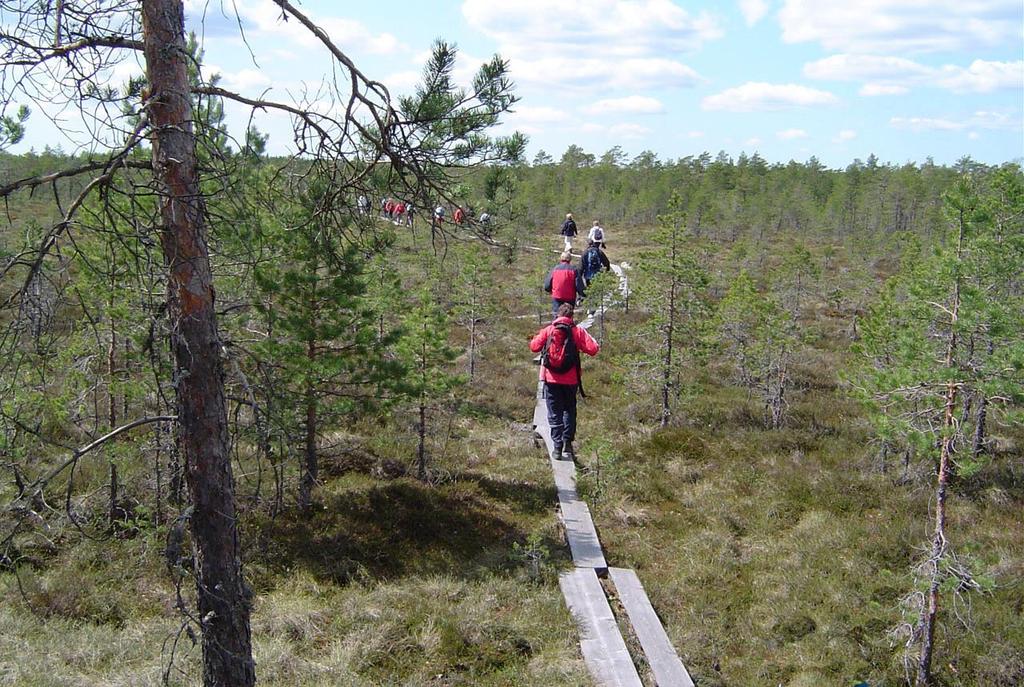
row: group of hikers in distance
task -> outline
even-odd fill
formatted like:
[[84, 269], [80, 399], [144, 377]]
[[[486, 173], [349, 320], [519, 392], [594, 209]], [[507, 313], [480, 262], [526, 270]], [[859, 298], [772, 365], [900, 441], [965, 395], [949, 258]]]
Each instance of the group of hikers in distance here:
[[586, 287], [601, 270], [610, 270], [611, 266], [605, 252], [605, 235], [599, 221], [595, 220], [588, 235], [587, 248], [581, 257], [581, 264], [579, 268], [572, 264], [571, 242], [578, 232], [572, 213], [568, 213], [561, 227], [564, 246], [559, 262], [549, 273], [544, 283], [544, 289], [552, 298], [553, 322], [538, 331], [530, 341], [530, 351], [540, 354], [536, 360], [541, 366], [541, 379], [555, 458], [575, 461], [574, 443], [577, 423], [577, 394], [584, 397], [580, 353], [596, 356], [601, 347], [585, 328], [576, 325], [574, 318], [575, 307], [585, 296]]
[[[416, 211], [413, 203], [384, 196], [380, 202], [380, 218], [412, 228]], [[468, 221], [473, 221], [473, 209], [456, 206], [452, 214], [452, 222], [457, 225], [462, 225]], [[435, 208], [432, 215], [432, 227], [437, 228], [445, 222], [447, 211], [443, 204], [438, 204]], [[357, 199], [357, 207], [361, 215], [369, 215], [371, 210], [370, 201], [365, 194], [360, 194]], [[477, 221], [481, 224], [488, 225], [492, 219], [488, 212], [482, 212]]]
[[[577, 423], [577, 394], [584, 397], [580, 353], [596, 356], [601, 347], [585, 328], [576, 325], [574, 318], [575, 307], [586, 297], [586, 288], [601, 270], [611, 270], [611, 264], [604, 251], [606, 247], [605, 231], [595, 219], [587, 237], [587, 248], [582, 254], [579, 268], [573, 265], [572, 242], [579, 232], [572, 213], [568, 213], [561, 227], [563, 249], [559, 261], [544, 280], [544, 291], [551, 295], [553, 321], [538, 331], [530, 341], [530, 351], [541, 354], [535, 360], [541, 364], [541, 379], [555, 458], [576, 461], [574, 443]], [[416, 209], [412, 203], [385, 197], [380, 200], [380, 218], [413, 228]], [[472, 219], [472, 210], [456, 206], [452, 214], [452, 224], [461, 225]], [[444, 204], [438, 204], [432, 214], [431, 229], [439, 228], [445, 221], [447, 212]], [[361, 215], [370, 215], [370, 202], [364, 193], [357, 197], [357, 207]], [[477, 220], [482, 224], [490, 224], [490, 215], [484, 211]]]

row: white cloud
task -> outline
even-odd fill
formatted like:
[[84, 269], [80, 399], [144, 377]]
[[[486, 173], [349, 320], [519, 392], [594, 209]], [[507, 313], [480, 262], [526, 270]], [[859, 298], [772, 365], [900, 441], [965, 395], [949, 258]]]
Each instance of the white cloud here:
[[662, 102], [652, 97], [634, 95], [622, 98], [599, 100], [586, 107], [582, 108], [583, 112], [592, 115], [612, 113], [627, 113], [650, 114], [663, 112], [665, 108]]
[[804, 75], [812, 79], [846, 81], [865, 81], [860, 94], [868, 96], [901, 94], [908, 91], [910, 86], [926, 86], [943, 88], [958, 93], [985, 93], [1001, 89], [1024, 88], [1024, 61], [1006, 62], [976, 60], [967, 68], [954, 65], [931, 67], [903, 58], [873, 55], [839, 54], [805, 64], [803, 70]]
[[530, 106], [518, 105], [513, 113], [508, 117], [509, 122], [535, 124], [555, 124], [570, 121], [569, 114], [559, 109], [545, 106], [540, 106], [534, 107]]
[[696, 130], [692, 130], [687, 133], [688, 138], [696, 139], [701, 138], [705, 136], [705, 132]]
[[701, 80], [695, 71], [673, 57], [694, 50], [722, 34], [716, 23], [708, 13], [691, 14], [670, 0], [637, 0], [627, 3], [610, 0], [593, 0], [585, 4], [568, 0], [521, 0], [514, 2], [491, 0], [465, 0], [462, 5], [463, 14], [470, 26], [497, 42], [497, 51], [511, 61], [512, 75], [519, 84], [538, 84], [588, 90], [607, 88], [682, 87], [691, 86]]
[[833, 140], [837, 142], [843, 142], [852, 140], [857, 137], [857, 131], [849, 129], [845, 129], [839, 131], [837, 135]]
[[[222, 8], [212, 9], [212, 3], [192, 1], [190, 14], [197, 20], [203, 16], [203, 28], [229, 23], [227, 35], [235, 37], [238, 24], [242, 25], [249, 43], [258, 52], [263, 48], [284, 49], [290, 47], [299, 49], [300, 54], [323, 44], [305, 27], [295, 20], [283, 21], [281, 8], [270, 0], [233, 0]], [[319, 13], [312, 8], [299, 6], [300, 10], [328, 35], [333, 43], [349, 52], [364, 52], [374, 54], [394, 54], [404, 49], [397, 37], [389, 32], [374, 33], [364, 24], [356, 20]]]
[[537, 50], [566, 54], [584, 51], [591, 54], [610, 53], [615, 56], [686, 52], [699, 48], [704, 42], [721, 36], [721, 31], [712, 17], [705, 12], [694, 16], [670, 0], [637, 0], [627, 3], [611, 0], [591, 0], [584, 4], [571, 0], [519, 0], [512, 2], [497, 0], [464, 0], [462, 7], [463, 14], [470, 25], [499, 40], [512, 50], [501, 50], [513, 56], [529, 54]]
[[910, 130], [916, 132], [929, 131], [957, 131], [969, 129], [978, 129], [1020, 131], [1022, 118], [1020, 112], [1013, 113], [988, 111], [977, 111], [966, 117], [957, 119], [936, 117], [892, 117], [889, 124], [895, 128]]
[[837, 54], [804, 65], [803, 70], [804, 75], [811, 79], [826, 80], [853, 81], [902, 80], [929, 76], [931, 69], [909, 59], [895, 57], [868, 55]]
[[974, 112], [970, 121], [972, 125], [987, 129], [1000, 129], [1020, 132], [1024, 117], [1020, 111], [1012, 114], [1005, 112], [977, 111]]
[[650, 129], [646, 127], [632, 123], [619, 123], [608, 128], [608, 133], [614, 137], [628, 139], [639, 139], [643, 138], [651, 133]]
[[963, 122], [957, 122], [946, 119], [937, 118], [917, 117], [903, 118], [905, 117], [892, 117], [890, 120], [890, 125], [899, 129], [906, 129], [917, 132], [930, 130], [953, 131], [965, 128], [967, 124]]
[[910, 88], [903, 86], [890, 84], [870, 83], [866, 83], [859, 89], [858, 93], [862, 96], [870, 97], [900, 95], [907, 93]]
[[752, 137], [747, 139], [743, 144], [747, 146], [754, 147], [759, 146], [763, 141], [758, 137]]
[[212, 65], [207, 71], [208, 74], [220, 74], [222, 85], [229, 90], [242, 93], [257, 89], [262, 90], [268, 88], [272, 85], [272, 80], [264, 73], [257, 69], [247, 68], [234, 72], [228, 72]]
[[943, 68], [938, 80], [938, 85], [957, 93], [986, 93], [1001, 89], [1024, 88], [1024, 61], [1010, 62], [1000, 62], [976, 60], [966, 69], [949, 66]]
[[789, 43], [818, 42], [824, 49], [863, 53], [900, 54], [908, 52], [975, 51], [981, 46], [995, 46], [1017, 41], [1020, 35], [1020, 0], [860, 0], [856, 3], [845, 0], [786, 0], [778, 14], [784, 40]]
[[808, 138], [809, 134], [805, 130], [796, 128], [788, 129], [776, 132], [776, 137], [782, 140], [792, 140]]
[[977, 132], [972, 131], [968, 133], [968, 139], [972, 140], [976, 140], [980, 139], [980, 134]]
[[525, 58], [512, 61], [511, 66], [514, 79], [521, 84], [533, 84], [549, 88], [556, 88], [590, 92], [611, 89], [645, 89], [691, 87], [704, 80], [692, 69], [676, 61], [659, 58], [642, 58], [623, 60], [555, 56], [536, 59]]
[[767, 13], [769, 8], [767, 0], [739, 0], [739, 6], [747, 25], [752, 26], [758, 23]]
[[652, 133], [652, 129], [633, 123], [623, 122], [611, 125], [607, 125], [594, 122], [586, 122], [574, 128], [583, 133], [593, 135], [599, 135], [614, 139], [640, 139], [645, 137]]
[[392, 95], [399, 94], [412, 94], [421, 80], [421, 72], [413, 70], [404, 70], [397, 72], [393, 72], [384, 77], [383, 82], [387, 87]]
[[743, 112], [779, 110], [802, 107], [833, 105], [838, 103], [838, 98], [831, 93], [794, 84], [772, 84], [761, 82], [749, 82], [738, 87], [732, 88], [704, 98], [701, 104], [703, 109]]

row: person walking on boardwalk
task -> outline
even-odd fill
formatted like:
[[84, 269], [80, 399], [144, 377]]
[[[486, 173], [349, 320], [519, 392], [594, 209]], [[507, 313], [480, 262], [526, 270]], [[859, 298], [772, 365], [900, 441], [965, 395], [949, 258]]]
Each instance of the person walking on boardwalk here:
[[567, 250], [561, 254], [559, 263], [551, 270], [544, 283], [544, 291], [552, 296], [552, 313], [556, 315], [561, 304], [567, 303], [574, 306], [578, 298], [584, 296], [585, 285], [581, 271], [571, 264], [572, 254]]
[[592, 279], [602, 270], [611, 270], [610, 262], [606, 255], [602, 250], [600, 245], [588, 239], [588, 246], [581, 258], [581, 267], [585, 285], [589, 286]]
[[561, 226], [560, 232], [563, 237], [564, 243], [564, 250], [569, 251], [571, 248], [572, 238], [576, 236], [578, 232], [577, 226], [574, 220], [572, 213], [567, 213], [564, 221]]
[[535, 353], [541, 352], [541, 373], [543, 384], [543, 391], [555, 457], [570, 460], [575, 460], [573, 445], [576, 432], [577, 406], [577, 390], [582, 393], [580, 352], [594, 357], [599, 351], [600, 345], [586, 330], [575, 325], [573, 318], [573, 304], [565, 303], [560, 306], [552, 323], [539, 331], [530, 341], [530, 350]]
[[589, 231], [587, 239], [603, 247], [605, 238], [604, 230], [600, 225], [599, 220], [594, 220], [593, 225]]

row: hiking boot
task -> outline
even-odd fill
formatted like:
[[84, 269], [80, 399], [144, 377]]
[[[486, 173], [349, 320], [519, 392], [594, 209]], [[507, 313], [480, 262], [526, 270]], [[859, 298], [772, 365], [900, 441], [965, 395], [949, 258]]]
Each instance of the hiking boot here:
[[556, 459], [560, 457], [562, 454], [562, 446], [560, 445], [554, 445], [553, 448], [552, 454]]
[[573, 448], [571, 444], [568, 444], [562, 449], [561, 454], [561, 458], [564, 460], [571, 460], [575, 461], [575, 456]]

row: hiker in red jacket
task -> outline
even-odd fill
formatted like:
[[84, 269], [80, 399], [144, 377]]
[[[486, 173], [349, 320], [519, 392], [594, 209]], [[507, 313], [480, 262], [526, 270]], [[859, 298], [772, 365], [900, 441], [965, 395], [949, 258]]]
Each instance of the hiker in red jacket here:
[[[580, 352], [594, 357], [599, 351], [600, 345], [586, 330], [576, 326], [573, 320], [573, 305], [565, 302], [559, 308], [553, 322], [539, 331], [530, 342], [530, 348], [533, 353], [542, 352], [541, 361], [544, 395], [555, 456], [571, 461], [575, 458], [573, 446], [576, 430], [577, 391], [581, 383]], [[566, 345], [566, 330], [571, 334], [572, 342]]]
[[465, 219], [465, 212], [461, 206], [457, 206], [453, 214], [453, 221], [458, 225], [462, 225]]
[[552, 269], [544, 283], [544, 291], [551, 294], [553, 303], [552, 308], [553, 314], [557, 314], [560, 305], [565, 302], [575, 306], [578, 297], [584, 297], [585, 285], [581, 271], [571, 264], [572, 254], [567, 250], [561, 254], [559, 264]]

